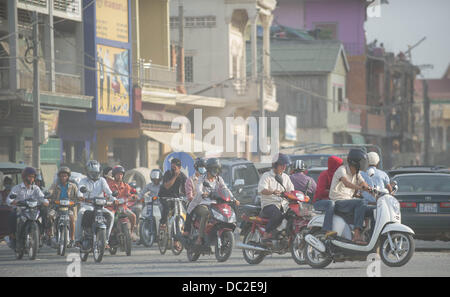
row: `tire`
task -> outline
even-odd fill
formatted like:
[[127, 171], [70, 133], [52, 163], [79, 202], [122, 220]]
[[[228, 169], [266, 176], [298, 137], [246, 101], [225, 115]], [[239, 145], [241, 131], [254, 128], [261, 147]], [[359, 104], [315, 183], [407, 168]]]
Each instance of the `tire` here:
[[[394, 253], [391, 248], [392, 248], [389, 239], [387, 235], [382, 235], [379, 248], [379, 253], [380, 257], [384, 264], [391, 267], [399, 267], [405, 265], [412, 257], [414, 253], [415, 247], [415, 243], [413, 238], [411, 234], [400, 232], [390, 232], [393, 244], [397, 246], [396, 247], [401, 249], [399, 253]], [[392, 255], [396, 257], [389, 257]]]
[[116, 255], [117, 251], [117, 247], [110, 247], [109, 250], [110, 255]]
[[143, 245], [148, 248], [152, 247], [156, 237], [156, 223], [154, 219], [152, 224], [151, 225], [149, 220], [145, 220], [139, 223], [139, 232], [140, 240]]
[[30, 237], [29, 238], [29, 242], [26, 242], [26, 243], [28, 250], [28, 255], [30, 260], [35, 260], [36, 258], [37, 253], [39, 245], [39, 230], [38, 226], [36, 222], [34, 222], [29, 225], [29, 229], [27, 231], [26, 238]]
[[168, 246], [168, 232], [165, 230], [161, 230], [160, 228], [158, 235], [158, 246], [161, 254], [164, 255], [167, 250]]
[[86, 262], [88, 258], [89, 253], [87, 253], [80, 251], [80, 258], [82, 262]]
[[[305, 241], [304, 254], [306, 263], [313, 268], [320, 269], [324, 268], [329, 265], [332, 261], [332, 259], [326, 255], [318, 251], [311, 246], [307, 243]], [[313, 235], [319, 239], [322, 240], [325, 235], [325, 233], [319, 230], [311, 234]]]
[[[266, 255], [263, 253], [256, 251], [243, 249], [243, 256], [245, 260], [248, 264], [255, 265], [261, 263], [264, 259]], [[259, 243], [260, 241], [260, 237], [259, 233], [257, 233], [249, 231], [244, 236], [243, 243], [246, 244], [251, 244], [251, 242]], [[252, 240], [255, 239], [256, 237], [256, 240]]]
[[58, 250], [58, 254], [62, 256], [65, 256], [65, 254], [68, 243], [69, 228], [67, 225], [66, 227], [62, 227], [63, 229], [61, 232], [61, 236], [59, 244], [57, 250]]
[[106, 230], [104, 229], [98, 229], [97, 231], [96, 238], [94, 238], [94, 243], [93, 252], [94, 260], [96, 263], [100, 263], [102, 261], [105, 249], [106, 241]]
[[121, 226], [124, 238], [125, 250], [126, 255], [129, 256], [131, 255], [132, 243], [131, 238], [130, 231], [128, 227], [128, 224], [122, 224]]
[[[171, 246], [172, 252], [175, 255], [180, 255], [184, 248], [182, 242], [181, 242], [175, 239], [180, 237], [182, 236], [182, 232], [184, 225], [184, 220], [181, 216], [177, 216], [174, 221], [174, 226], [172, 232], [172, 238], [171, 242], [172, 242]], [[178, 248], [176, 247], [176, 243], [178, 243]]]
[[219, 237], [216, 242], [215, 247], [215, 256], [218, 262], [224, 262], [228, 260], [231, 255], [234, 245], [234, 237], [232, 231], [225, 231], [221, 234], [220, 239], [221, 243], [221, 247], [219, 247]]
[[307, 263], [306, 262], [304, 254], [305, 246], [306, 242], [304, 240], [305, 233], [302, 229], [300, 232], [296, 234], [293, 240], [290, 248], [292, 257], [295, 262], [299, 265], [303, 265]]
[[198, 260], [200, 256], [200, 252], [194, 252], [193, 249], [187, 249], [187, 257], [190, 262], [194, 262]]

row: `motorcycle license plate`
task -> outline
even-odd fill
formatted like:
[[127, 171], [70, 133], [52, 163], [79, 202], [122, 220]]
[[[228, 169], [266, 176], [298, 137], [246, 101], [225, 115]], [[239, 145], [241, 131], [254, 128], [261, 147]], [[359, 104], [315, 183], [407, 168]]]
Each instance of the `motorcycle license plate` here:
[[102, 216], [96, 216], [96, 222], [100, 223], [104, 222], [105, 218]]
[[60, 218], [60, 220], [69, 220], [69, 216], [67, 215], [61, 215]]
[[419, 203], [419, 213], [437, 213], [438, 207], [437, 208], [437, 203]]

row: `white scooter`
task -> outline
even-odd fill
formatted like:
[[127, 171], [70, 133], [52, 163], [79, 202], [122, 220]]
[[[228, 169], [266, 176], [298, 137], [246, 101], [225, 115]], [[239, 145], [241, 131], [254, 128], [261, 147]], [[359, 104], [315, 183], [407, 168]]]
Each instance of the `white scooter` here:
[[[324, 220], [324, 215], [317, 215], [309, 222], [308, 227], [310, 231], [305, 237], [306, 243], [304, 253], [307, 264], [314, 268], [324, 268], [332, 262], [355, 261], [366, 261], [368, 254], [376, 253], [379, 246], [379, 254], [383, 262], [390, 267], [399, 267], [404, 265], [412, 258], [415, 248], [415, 243], [413, 237], [414, 231], [406, 225], [401, 224], [401, 220], [400, 205], [396, 198], [387, 193], [387, 190], [381, 191], [371, 189], [377, 198], [377, 205], [373, 212], [375, 223], [374, 229], [370, 231], [370, 227], [366, 227], [362, 233], [370, 240], [367, 245], [360, 245], [352, 242], [352, 226], [346, 223], [344, 219], [338, 215], [334, 214], [333, 219], [333, 231], [338, 232], [335, 237], [325, 239], [325, 232], [321, 230]], [[371, 236], [367, 233], [371, 232]]]

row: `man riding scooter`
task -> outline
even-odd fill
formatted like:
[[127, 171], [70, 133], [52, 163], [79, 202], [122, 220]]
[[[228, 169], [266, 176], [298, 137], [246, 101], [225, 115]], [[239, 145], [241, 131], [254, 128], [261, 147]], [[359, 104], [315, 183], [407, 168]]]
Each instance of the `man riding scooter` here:
[[[17, 215], [17, 210], [16, 206], [18, 202], [31, 198], [38, 200], [41, 203], [40, 208], [40, 212], [44, 229], [48, 224], [47, 220], [48, 214], [48, 207], [49, 203], [42, 192], [37, 185], [34, 184], [37, 173], [35, 169], [31, 167], [26, 167], [22, 172], [22, 183], [13, 187], [6, 201], [8, 205], [14, 208], [10, 215], [9, 219], [10, 237], [10, 248], [15, 250], [16, 246], [16, 237]], [[11, 194], [17, 195], [15, 199], [11, 199]]]
[[366, 209], [366, 205], [362, 199], [357, 198], [353, 198], [355, 191], [369, 191], [369, 187], [361, 175], [360, 171], [364, 171], [367, 167], [367, 154], [363, 151], [359, 149], [350, 149], [347, 159], [348, 165], [343, 165], [337, 169], [333, 177], [330, 189], [330, 200], [334, 201], [334, 210], [343, 213], [349, 213], [354, 215], [354, 225], [355, 225], [353, 241], [358, 244], [368, 244], [362, 240], [361, 233], [363, 226]]
[[[270, 219], [266, 227], [266, 231], [263, 236], [262, 243], [271, 244], [273, 235], [272, 232], [282, 223], [283, 217], [283, 210], [288, 206], [288, 202], [281, 197], [280, 196], [283, 191], [293, 191], [294, 187], [288, 175], [284, 173], [284, 172], [291, 162], [289, 156], [280, 153], [277, 157], [277, 159], [272, 165], [272, 169], [261, 176], [258, 186], [258, 192], [261, 196], [262, 217]], [[282, 186], [275, 178], [277, 175], [282, 177]]]

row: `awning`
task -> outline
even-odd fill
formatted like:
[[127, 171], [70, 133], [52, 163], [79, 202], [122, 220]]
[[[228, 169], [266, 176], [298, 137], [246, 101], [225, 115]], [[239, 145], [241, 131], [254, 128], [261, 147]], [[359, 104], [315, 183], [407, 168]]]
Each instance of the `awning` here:
[[[213, 145], [199, 141], [194, 138], [193, 134], [187, 134], [190, 138], [190, 146], [187, 146], [189, 141], [183, 142], [182, 137], [187, 135], [182, 133], [154, 131], [144, 130], [143, 134], [159, 142], [171, 147], [173, 151], [181, 151], [193, 153], [205, 153], [206, 156], [215, 155], [219, 153], [223, 152], [223, 147]], [[193, 151], [197, 147], [202, 148], [202, 151]]]
[[350, 135], [352, 139], [352, 143], [355, 144], [365, 144], [365, 140], [364, 136], [360, 135], [362, 134], [350, 133]]
[[140, 112], [145, 120], [153, 121], [168, 122], [173, 122], [176, 118], [180, 117], [184, 117], [185, 116], [179, 114], [162, 111], [144, 110], [140, 111]]

